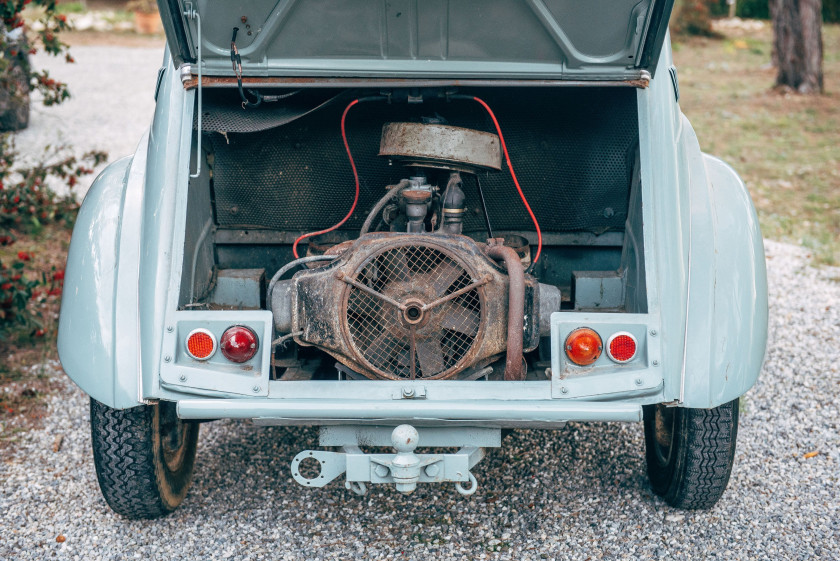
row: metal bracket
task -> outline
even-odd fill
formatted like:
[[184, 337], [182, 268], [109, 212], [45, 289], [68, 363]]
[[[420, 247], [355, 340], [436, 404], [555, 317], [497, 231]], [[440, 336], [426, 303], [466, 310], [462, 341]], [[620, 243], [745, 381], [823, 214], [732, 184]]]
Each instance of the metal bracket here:
[[395, 390], [391, 398], [397, 400], [402, 399], [426, 399], [427, 395], [426, 386], [404, 386], [399, 390]]
[[[414, 491], [418, 483], [454, 482], [458, 492], [465, 496], [473, 494], [478, 488], [477, 480], [470, 471], [484, 456], [483, 448], [465, 447], [453, 454], [414, 454], [419, 442], [419, 432], [410, 425], [401, 425], [392, 430], [391, 441], [396, 454], [366, 454], [357, 446], [344, 446], [344, 452], [332, 452], [317, 450], [306, 450], [299, 453], [291, 462], [293, 478], [300, 484], [309, 487], [323, 487], [346, 472], [346, 487], [361, 496], [367, 491], [366, 483], [394, 483], [397, 491], [408, 494]], [[308, 478], [301, 473], [301, 463], [308, 459], [318, 462], [320, 470], [318, 474]], [[463, 483], [469, 483], [469, 487], [464, 487]]]
[[202, 58], [202, 37], [201, 20], [199, 12], [194, 8], [192, 2], [185, 3], [185, 10], [183, 14], [187, 19], [196, 19], [197, 39], [197, 58], [196, 63], [198, 70], [197, 92], [196, 90], [198, 107], [197, 108], [197, 138], [196, 161], [196, 169], [194, 173], [190, 174], [190, 178], [196, 178], [200, 176], [201, 167], [202, 143], [202, 118], [203, 110], [202, 105], [203, 91], [202, 68], [203, 63]]

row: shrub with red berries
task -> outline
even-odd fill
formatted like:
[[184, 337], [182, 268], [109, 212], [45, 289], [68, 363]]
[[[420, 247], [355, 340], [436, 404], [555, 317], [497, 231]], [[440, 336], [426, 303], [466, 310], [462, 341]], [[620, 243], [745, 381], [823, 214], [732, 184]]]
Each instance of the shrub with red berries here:
[[[25, 270], [26, 264], [24, 260], [16, 259], [8, 265], [0, 260], [0, 329], [13, 325], [30, 326], [36, 330], [41, 328], [34, 314], [30, 312], [29, 303], [41, 281], [28, 278]], [[31, 257], [27, 255], [27, 260]]]
[[[103, 162], [107, 155], [100, 152], [91, 152], [79, 158], [72, 156], [59, 158], [55, 161], [22, 168], [15, 167], [16, 154], [5, 137], [0, 136], [0, 248], [12, 246], [20, 235], [35, 234], [48, 223], [71, 226], [79, 206], [72, 191], [79, 178], [93, 173], [93, 168]], [[10, 247], [12, 257], [5, 262], [0, 261], [0, 332], [13, 325], [29, 328], [34, 337], [42, 330], [37, 306], [50, 298], [60, 296], [65, 271], [54, 271], [50, 274], [38, 273], [32, 270], [33, 253], [28, 251], [16, 251]], [[65, 195], [59, 196], [48, 185], [64, 185]], [[2, 253], [9, 256], [8, 250]]]
[[[30, 89], [41, 91], [42, 101], [46, 106], [60, 103], [69, 97], [67, 85], [50, 77], [46, 70], [37, 71], [31, 68], [25, 56], [18, 58], [19, 45], [24, 45], [29, 54], [34, 54], [39, 47], [52, 56], [63, 56], [67, 62], [74, 62], [68, 51], [68, 45], [59, 40], [59, 34], [69, 28], [66, 16], [56, 13], [56, 0], [5, 0], [0, 3], [0, 52], [7, 53], [11, 57], [16, 58], [25, 73]], [[16, 70], [9, 59], [0, 56], [0, 87], [9, 88], [16, 78]], [[42, 9], [37, 31], [32, 30], [21, 14], [25, 6], [31, 4]], [[22, 30], [26, 38], [24, 42], [17, 41], [11, 31]]]
[[[47, 149], [39, 164], [22, 166], [16, 164], [17, 154], [8, 134], [0, 134], [0, 342], [7, 328], [18, 325], [27, 328], [31, 337], [42, 337], [47, 332], [41, 322], [44, 311], [60, 297], [64, 278], [64, 270], [45, 272], [33, 253], [11, 247], [21, 238], [39, 234], [44, 226], [51, 224], [72, 225], [79, 206], [73, 191], [80, 178], [93, 173], [94, 168], [105, 161], [106, 154], [96, 151], [80, 156], [67, 156], [62, 151]], [[41, 50], [53, 56], [62, 56], [69, 63], [75, 62], [58, 35], [69, 28], [66, 17], [55, 12], [56, 0], [0, 0], [0, 96], [8, 108], [10, 100], [26, 100], [30, 90], [38, 90], [45, 105], [60, 103], [69, 97], [66, 84], [51, 78], [47, 71], [35, 71], [30, 67], [28, 56]], [[26, 12], [38, 16], [38, 25], [31, 26], [21, 14], [28, 3], [39, 9]], [[16, 130], [21, 127], [8, 126], [8, 130]]]
[[[4, 233], [12, 230], [25, 231], [37, 230], [46, 224], [58, 222], [71, 225], [79, 206], [72, 190], [80, 178], [93, 173], [95, 167], [104, 162], [107, 154], [97, 151], [88, 152], [79, 158], [72, 156], [63, 156], [50, 163], [42, 163], [23, 168], [13, 168], [16, 154], [7, 137], [0, 137], [0, 232], [4, 232], [0, 237], [0, 245], [10, 245], [12, 235]], [[58, 195], [50, 186], [63, 186], [64, 195]]]

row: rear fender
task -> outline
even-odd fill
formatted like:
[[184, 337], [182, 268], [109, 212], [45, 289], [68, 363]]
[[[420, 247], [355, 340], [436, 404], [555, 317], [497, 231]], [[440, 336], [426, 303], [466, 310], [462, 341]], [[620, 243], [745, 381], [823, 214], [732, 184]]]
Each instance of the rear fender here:
[[766, 270], [763, 243], [755, 210], [746, 187], [735, 171], [721, 160], [702, 153], [688, 121], [683, 122], [690, 162], [691, 185], [690, 189], [691, 239], [689, 274], [689, 297], [687, 314], [684, 362], [680, 393], [683, 407], [712, 408], [741, 396], [754, 385], [763, 363], [767, 337], [768, 313]]
[[65, 372], [87, 394], [109, 407], [126, 408], [140, 404], [140, 365], [138, 351], [138, 274], [141, 225], [139, 209], [142, 204], [144, 176], [148, 138], [147, 134], [142, 140], [134, 157], [127, 157], [110, 164], [96, 179], [84, 199], [75, 224], [67, 259], [58, 333], [58, 354]]

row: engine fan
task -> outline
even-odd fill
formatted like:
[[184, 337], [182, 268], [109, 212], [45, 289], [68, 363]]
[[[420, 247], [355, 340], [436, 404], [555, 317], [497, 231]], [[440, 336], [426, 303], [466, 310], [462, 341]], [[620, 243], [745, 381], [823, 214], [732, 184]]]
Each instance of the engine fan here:
[[407, 245], [388, 248], [371, 256], [353, 275], [354, 283], [348, 285], [346, 293], [346, 323], [352, 346], [367, 368], [384, 378], [397, 379], [430, 379], [447, 378], [465, 367], [470, 355], [474, 353], [481, 328], [483, 298], [478, 287], [463, 290], [475, 282], [464, 264], [455, 256], [426, 245]]

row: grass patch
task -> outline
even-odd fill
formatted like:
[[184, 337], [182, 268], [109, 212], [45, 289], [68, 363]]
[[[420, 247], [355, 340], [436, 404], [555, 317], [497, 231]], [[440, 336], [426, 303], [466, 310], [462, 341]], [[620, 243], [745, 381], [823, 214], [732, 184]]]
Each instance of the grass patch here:
[[87, 10], [85, 6], [82, 2], [61, 2], [56, 5], [56, 12], [61, 14], [82, 13], [86, 12]]
[[718, 40], [702, 38], [681, 40], [674, 53], [681, 84], [681, 107], [696, 129], [703, 150], [727, 160], [740, 174], [748, 186], [757, 209], [764, 237], [805, 245], [811, 249], [817, 264], [840, 265], [840, 55], [840, 24], [823, 26], [825, 96], [802, 96], [778, 93], [772, 90], [776, 73], [770, 64], [772, 34], [769, 24], [759, 31], [742, 33]]

